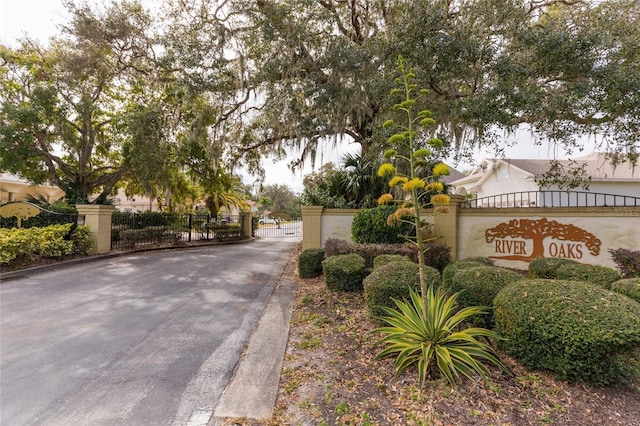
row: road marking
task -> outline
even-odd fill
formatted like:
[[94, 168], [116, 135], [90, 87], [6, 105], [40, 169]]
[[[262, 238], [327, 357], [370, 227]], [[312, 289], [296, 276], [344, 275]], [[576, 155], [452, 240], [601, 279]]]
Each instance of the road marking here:
[[207, 425], [212, 414], [212, 410], [200, 410], [192, 413], [191, 417], [187, 425], [190, 426], [205, 426]]

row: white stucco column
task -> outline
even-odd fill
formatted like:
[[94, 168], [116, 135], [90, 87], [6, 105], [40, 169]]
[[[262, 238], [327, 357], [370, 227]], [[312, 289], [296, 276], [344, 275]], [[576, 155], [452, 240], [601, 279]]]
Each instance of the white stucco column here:
[[111, 249], [111, 218], [115, 207], [110, 205], [76, 205], [77, 210], [79, 215], [84, 216], [84, 224], [91, 228], [91, 235], [93, 242], [92, 253], [99, 254], [109, 253]]

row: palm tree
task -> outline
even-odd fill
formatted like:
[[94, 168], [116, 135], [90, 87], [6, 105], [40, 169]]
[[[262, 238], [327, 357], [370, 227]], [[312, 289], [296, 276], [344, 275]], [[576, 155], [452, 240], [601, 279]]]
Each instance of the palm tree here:
[[228, 174], [222, 168], [212, 169], [208, 175], [206, 180], [201, 181], [206, 194], [205, 204], [211, 213], [212, 217], [217, 217], [221, 209], [231, 210], [232, 208], [247, 209], [248, 206], [245, 200], [245, 196], [241, 180], [233, 176]]
[[386, 181], [377, 175], [377, 169], [379, 165], [379, 161], [371, 156], [364, 156], [360, 153], [356, 154], [346, 154], [340, 159], [345, 170], [344, 179], [341, 184], [341, 188], [345, 192], [344, 196], [355, 208], [368, 208], [377, 206], [377, 200], [386, 190]]

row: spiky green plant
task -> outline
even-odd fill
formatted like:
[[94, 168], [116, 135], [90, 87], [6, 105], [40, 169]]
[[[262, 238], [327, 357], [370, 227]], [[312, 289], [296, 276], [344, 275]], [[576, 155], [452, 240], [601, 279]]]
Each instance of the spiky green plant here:
[[497, 334], [490, 330], [475, 327], [458, 330], [469, 317], [487, 312], [483, 307], [468, 307], [457, 311], [457, 301], [458, 293], [448, 296], [441, 290], [436, 291], [430, 286], [423, 298], [411, 289], [410, 302], [394, 300], [399, 310], [382, 307], [387, 315], [380, 318], [390, 326], [378, 328], [374, 332], [386, 334], [379, 342], [387, 345], [377, 358], [396, 357], [395, 366], [398, 376], [412, 365], [417, 364], [420, 386], [423, 386], [430, 371], [436, 369], [451, 385], [455, 385], [457, 379], [462, 375], [473, 380], [475, 372], [487, 380], [489, 372], [483, 361], [493, 364], [506, 371], [492, 347], [481, 339], [498, 339]]

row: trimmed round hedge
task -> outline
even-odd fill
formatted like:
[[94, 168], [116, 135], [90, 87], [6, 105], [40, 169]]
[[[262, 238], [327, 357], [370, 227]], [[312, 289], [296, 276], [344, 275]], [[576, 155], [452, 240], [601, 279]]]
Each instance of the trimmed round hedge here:
[[476, 262], [463, 260], [456, 262], [450, 264], [445, 267], [442, 273], [442, 282], [445, 288], [451, 287], [451, 282], [455, 273], [461, 270], [466, 269], [482, 266], [484, 266], [483, 264]]
[[575, 260], [563, 258], [538, 258], [529, 262], [528, 271], [528, 277], [532, 279], [538, 278], [539, 279], [558, 279], [557, 271], [560, 266], [567, 264], [579, 264]]
[[564, 264], [558, 268], [557, 273], [558, 279], [567, 280], [583, 281], [598, 285], [606, 289], [610, 289], [612, 283], [621, 279], [622, 279], [622, 276], [617, 270], [603, 266], [582, 264]]
[[298, 270], [300, 278], [311, 278], [320, 276], [322, 273], [322, 262], [325, 258], [325, 253], [323, 249], [317, 248], [313, 248], [302, 251], [298, 258]]
[[[392, 262], [374, 269], [372, 273], [365, 278], [363, 283], [365, 300], [369, 316], [378, 324], [384, 324], [377, 319], [385, 314], [381, 307], [389, 307], [395, 309], [396, 305], [392, 299], [409, 299], [410, 289], [420, 292], [420, 284], [419, 267], [417, 263], [402, 261]], [[425, 266], [424, 272], [426, 285], [436, 287], [440, 281], [440, 274], [438, 270], [429, 266]]]
[[[493, 307], [493, 299], [504, 287], [513, 282], [520, 280], [524, 278], [521, 274], [507, 269], [494, 266], [477, 266], [469, 268], [458, 269], [445, 287], [451, 293], [461, 292], [457, 299], [460, 308], [472, 306], [478, 306]], [[474, 325], [491, 328], [493, 327], [494, 321], [493, 315], [490, 310], [488, 315], [472, 317]]]
[[471, 256], [473, 257], [468, 257], [460, 260], [460, 262], [472, 262], [488, 266], [495, 266], [495, 261], [492, 259], [488, 257], [478, 256]]
[[404, 261], [413, 263], [408, 256], [391, 254], [384, 254], [375, 257], [373, 261], [373, 269], [386, 265], [393, 262]]
[[521, 280], [505, 287], [494, 300], [494, 312], [497, 332], [506, 339], [499, 342], [501, 349], [520, 360], [527, 367], [549, 370], [564, 380], [577, 380], [596, 385], [604, 385], [618, 381], [624, 373], [624, 355], [640, 346], [640, 313], [637, 303], [627, 297], [585, 282], [557, 280]]
[[611, 290], [617, 293], [622, 294], [640, 303], [640, 278], [629, 278], [625, 279], [619, 280], [612, 284]]
[[365, 272], [365, 262], [361, 255], [354, 254], [346, 254], [333, 256], [326, 259], [322, 262], [322, 267], [326, 285], [329, 290], [336, 291], [361, 291], [363, 288], [363, 279]]

